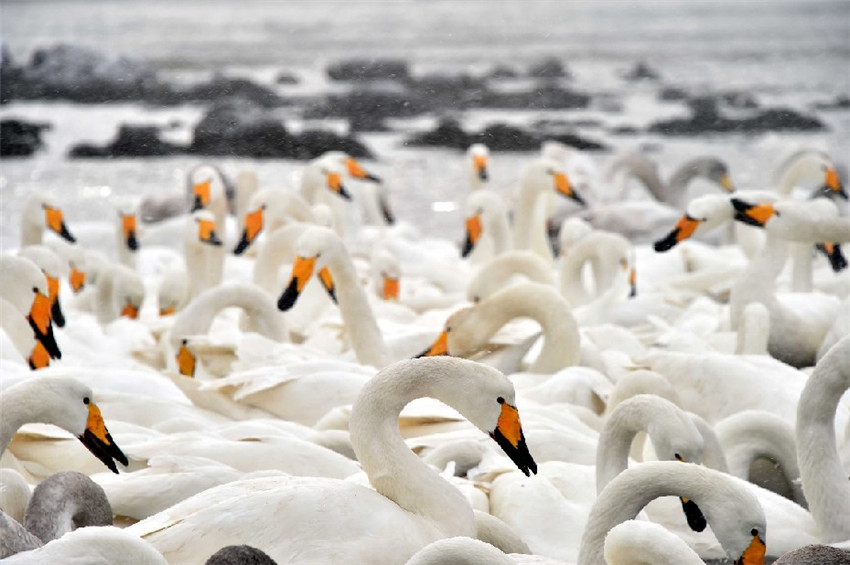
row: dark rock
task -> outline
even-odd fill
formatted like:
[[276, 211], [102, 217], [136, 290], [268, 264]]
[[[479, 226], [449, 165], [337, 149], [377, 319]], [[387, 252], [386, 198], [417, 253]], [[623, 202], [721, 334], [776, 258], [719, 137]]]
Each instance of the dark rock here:
[[151, 157], [167, 156], [184, 153], [186, 148], [162, 141], [159, 137], [159, 128], [155, 126], [138, 126], [122, 125], [119, 129], [117, 136], [113, 141], [105, 146], [97, 146], [90, 144], [79, 144], [73, 147], [69, 153], [69, 158], [90, 158]]
[[295, 74], [286, 71], [282, 71], [277, 74], [275, 80], [276, 84], [293, 85], [298, 84], [299, 80]]
[[528, 71], [528, 76], [536, 78], [570, 78], [571, 76], [569, 72], [560, 60], [554, 57], [548, 57], [532, 65]]
[[415, 135], [406, 141], [404, 145], [417, 146], [433, 146], [446, 147], [460, 149], [465, 149], [471, 144], [470, 137], [463, 129], [457, 121], [451, 118], [443, 118], [434, 130]]
[[637, 127], [628, 125], [623, 125], [610, 128], [609, 132], [614, 135], [635, 135], [641, 132]]
[[738, 109], [755, 109], [759, 107], [759, 103], [753, 94], [744, 92], [737, 92], [733, 91], [719, 94], [720, 100], [731, 108]]
[[345, 94], [325, 96], [320, 103], [312, 105], [305, 110], [305, 117], [312, 118], [342, 117], [351, 120], [367, 122], [371, 120], [382, 119], [389, 117], [412, 117], [429, 111], [431, 107], [424, 98], [405, 91], [397, 91], [370, 89], [357, 89]]
[[823, 110], [850, 109], [850, 96], [845, 94], [838, 95], [832, 100], [817, 102], [812, 105], [813, 109]]
[[547, 139], [551, 139], [580, 150], [591, 151], [606, 151], [610, 148], [600, 142], [588, 139], [573, 133], [561, 133], [547, 136]]
[[356, 132], [379, 132], [390, 131], [383, 118], [384, 117], [366, 114], [359, 114], [349, 118], [349, 131]]
[[517, 92], [498, 92], [490, 90], [482, 90], [477, 98], [473, 98], [469, 101], [470, 105], [478, 107], [508, 109], [573, 109], [586, 108], [590, 103], [591, 97], [586, 94], [552, 85], [542, 85], [532, 90]]
[[326, 72], [331, 79], [339, 81], [363, 81], [388, 80], [407, 81], [410, 77], [407, 63], [403, 60], [387, 59], [354, 59], [335, 63], [328, 66]]
[[0, 157], [19, 157], [30, 156], [44, 144], [41, 138], [41, 131], [45, 129], [49, 129], [50, 126], [45, 124], [36, 124], [13, 119], [0, 120]]
[[520, 75], [518, 71], [512, 67], [502, 64], [498, 64], [482, 78], [489, 79], [509, 79], [518, 78]]
[[470, 139], [472, 143], [485, 143], [491, 151], [532, 151], [540, 148], [541, 141], [534, 135], [514, 126], [503, 124], [495, 124], [487, 127], [480, 133], [471, 135]]
[[649, 127], [649, 131], [669, 135], [692, 135], [706, 133], [758, 133], [770, 131], [813, 131], [825, 129], [824, 123], [813, 117], [806, 116], [788, 108], [777, 108], [764, 110], [750, 117], [740, 118], [729, 118], [721, 115], [717, 107], [717, 99], [713, 97], [701, 97], [690, 100], [692, 117], [656, 122]]
[[410, 80], [408, 84], [409, 90], [422, 97], [423, 103], [435, 108], [451, 108], [466, 107], [477, 104], [483, 92], [487, 91], [484, 79], [465, 74], [454, 75], [432, 74]]
[[673, 86], [663, 87], [659, 92], [658, 98], [663, 101], [683, 101], [688, 99], [690, 95], [685, 89]]
[[[263, 107], [270, 108], [282, 105], [284, 101], [281, 97], [268, 88], [257, 84], [249, 80], [240, 78], [229, 78], [222, 75], [216, 74], [210, 81], [178, 89], [169, 86], [161, 89], [157, 92], [152, 92], [146, 97], [146, 101], [164, 104], [173, 104], [191, 102], [213, 102], [232, 97], [248, 100]], [[157, 94], [162, 95], [160, 99]]]
[[623, 78], [628, 81], [651, 80], [659, 80], [660, 76], [658, 72], [653, 69], [643, 61], [637, 63], [634, 67], [625, 73], [624, 73]]
[[358, 158], [372, 158], [373, 156], [367, 147], [357, 140], [351, 137], [343, 137], [331, 132], [325, 131], [313, 130], [302, 132], [297, 138], [297, 154], [292, 158], [303, 159], [311, 159], [319, 156], [327, 151], [334, 150], [339, 150], [347, 153], [353, 157]]
[[237, 98], [218, 102], [209, 110], [194, 128], [194, 137], [190, 149], [191, 153], [202, 155], [222, 155], [264, 157], [287, 157], [297, 153], [297, 143], [295, 137], [287, 131], [283, 123], [264, 108], [251, 101]]

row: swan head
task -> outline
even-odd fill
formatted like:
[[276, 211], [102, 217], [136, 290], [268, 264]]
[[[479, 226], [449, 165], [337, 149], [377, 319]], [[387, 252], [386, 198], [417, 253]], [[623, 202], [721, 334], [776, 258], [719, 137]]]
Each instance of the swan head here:
[[735, 187], [731, 179], [730, 172], [726, 163], [722, 160], [716, 157], [709, 156], [696, 158], [683, 165], [696, 176], [701, 176], [717, 184], [727, 193], [735, 192]]
[[377, 294], [383, 299], [389, 301], [398, 300], [400, 295], [400, 283], [401, 269], [395, 256], [387, 250], [378, 248], [372, 255], [371, 258], [372, 269], [376, 276], [376, 286]]
[[662, 252], [671, 249], [679, 243], [691, 237], [697, 233], [707, 232], [733, 219], [735, 211], [734, 206], [734, 200], [725, 195], [709, 194], [694, 198], [688, 205], [685, 213], [670, 232], [663, 238], [654, 243], [655, 251]]
[[351, 195], [346, 189], [343, 183], [343, 178], [346, 171], [346, 167], [331, 159], [323, 159], [319, 164], [319, 171], [327, 189], [345, 200], [352, 200]]
[[121, 240], [126, 248], [132, 252], [138, 251], [139, 247], [137, 220], [137, 216], [134, 212], [126, 211], [119, 211], [119, 217], [121, 232]]
[[469, 146], [467, 150], [467, 155], [471, 162], [473, 176], [482, 182], [486, 182], [488, 179], [488, 172], [489, 150], [487, 146], [481, 143], [476, 143]]
[[586, 206], [586, 202], [575, 189], [562, 165], [556, 161], [544, 157], [536, 160], [530, 165], [526, 169], [523, 180], [523, 185], [533, 185], [543, 187], [551, 187], [557, 193], [576, 202], [582, 206]]
[[743, 223], [754, 226], [763, 228], [769, 220], [778, 214], [774, 205], [770, 203], [758, 204], [752, 204], [739, 198], [733, 198], [731, 202], [735, 210], [735, 214], [734, 219]]
[[244, 228], [241, 238], [233, 252], [236, 255], [240, 255], [245, 252], [261, 233], [264, 226], [264, 218], [267, 205], [264, 202], [246, 213], [243, 222]]
[[353, 157], [347, 155], [344, 163], [347, 173], [353, 178], [369, 181], [375, 183], [381, 183], [381, 178], [365, 170], [359, 162]]
[[287, 311], [294, 306], [304, 287], [310, 279], [314, 272], [318, 272], [318, 276], [322, 284], [334, 302], [336, 302], [335, 286], [328, 265], [334, 259], [340, 257], [346, 253], [344, 246], [338, 236], [330, 228], [318, 227], [311, 227], [300, 236], [295, 247], [296, 256], [292, 269], [290, 281], [278, 301], [278, 308], [283, 311]]
[[485, 226], [491, 225], [501, 217], [507, 217], [502, 199], [498, 195], [485, 191], [474, 191], [467, 199], [465, 203], [466, 212], [465, 229], [465, 238], [461, 253], [461, 257], [467, 257], [473, 250], [480, 237]]
[[462, 355], [475, 347], [475, 341], [467, 337], [474, 333], [466, 329], [467, 322], [475, 310], [474, 305], [458, 310], [449, 316], [442, 331], [430, 347], [416, 357], [430, 357], [454, 355]]
[[822, 191], [829, 195], [837, 196], [845, 200], [848, 200], [848, 195], [841, 181], [837, 170], [833, 167], [826, 167], [825, 173], [824, 184]]
[[224, 200], [225, 196], [224, 189], [224, 182], [220, 172], [214, 166], [205, 164], [197, 167], [189, 174], [189, 183], [191, 187], [191, 196], [192, 200], [191, 211], [203, 209], [208, 209], [213, 201]]
[[51, 305], [51, 318], [57, 326], [62, 327], [66, 324], [59, 297], [60, 287], [60, 278], [68, 274], [68, 264], [61, 259], [53, 250], [44, 245], [29, 245], [20, 250], [19, 255], [27, 258], [34, 262], [42, 271], [47, 281], [48, 294]]
[[186, 234], [186, 241], [191, 244], [199, 243], [204, 245], [221, 246], [222, 242], [217, 233], [217, 228], [215, 218], [211, 212], [201, 209], [193, 212], [191, 218]]
[[2, 287], [3, 298], [9, 302], [17, 311], [23, 314], [33, 331], [35, 339], [43, 346], [44, 351], [38, 350], [42, 357], [45, 350], [51, 359], [61, 359], [61, 353], [53, 333], [52, 306], [47, 278], [42, 271], [34, 262], [27, 258], [4, 255], [0, 260], [0, 273], [2, 273]]
[[60, 207], [49, 198], [42, 196], [33, 196], [26, 203], [24, 209], [24, 223], [38, 226], [42, 229], [46, 228], [53, 232], [65, 240], [71, 243], [77, 242], [69, 230], [65, 222], [63, 213]]

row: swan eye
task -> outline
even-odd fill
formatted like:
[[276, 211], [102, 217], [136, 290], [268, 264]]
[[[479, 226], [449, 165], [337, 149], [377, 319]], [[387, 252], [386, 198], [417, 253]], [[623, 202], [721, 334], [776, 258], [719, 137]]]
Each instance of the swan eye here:
[[503, 404], [505, 403], [505, 399], [503, 397], [499, 396], [497, 399], [497, 401], [499, 404]]
[[38, 288], [34, 286], [33, 288], [32, 286], [32, 290], [34, 293], [38, 293], [39, 292]]
[[85, 397], [84, 396], [83, 403], [87, 405], [91, 402], [90, 401], [89, 397]]
[[755, 528], [751, 530], [751, 535], [756, 536], [760, 533], [759, 532], [758, 529]]
[[675, 453], [674, 455], [675, 459], [681, 462], [684, 461], [680, 454], [679, 453]]

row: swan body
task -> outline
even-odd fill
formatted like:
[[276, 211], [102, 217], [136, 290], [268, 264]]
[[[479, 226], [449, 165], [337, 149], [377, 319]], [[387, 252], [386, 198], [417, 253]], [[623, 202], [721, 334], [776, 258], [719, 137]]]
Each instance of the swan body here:
[[[468, 361], [448, 358], [401, 361], [385, 369], [366, 384], [352, 409], [350, 424], [352, 443], [375, 491], [350, 482], [324, 479], [275, 476], [234, 482], [210, 489], [127, 529], [154, 544], [172, 564], [194, 562], [204, 552], [203, 533], [214, 527], [220, 544], [247, 543], [260, 549], [279, 562], [313, 562], [318, 561], [392, 563], [403, 561], [432, 540], [455, 535], [475, 536], [475, 519], [466, 497], [418, 460], [401, 439], [397, 424], [399, 411], [412, 399], [427, 394], [451, 403], [478, 427], [492, 434], [522, 468], [533, 472], [536, 467], [527, 452], [515, 408], [511, 382], [494, 369]], [[223, 530], [214, 524], [223, 518], [229, 523]], [[268, 523], [267, 512], [278, 518]], [[374, 535], [384, 541], [375, 545]]]
[[504, 252], [481, 265], [467, 284], [466, 295], [468, 300], [475, 303], [487, 298], [499, 289], [522, 277], [534, 282], [555, 286], [555, 277], [551, 266], [537, 254], [527, 250], [513, 250]]
[[692, 550], [684, 541], [661, 526], [652, 522], [637, 520], [627, 520], [612, 528], [605, 537], [604, 550], [604, 557], [607, 565], [700, 565], [704, 563], [697, 553]]
[[76, 529], [62, 537], [34, 550], [20, 553], [3, 560], [4, 564], [15, 565], [38, 565], [46, 563], [55, 563], [95, 565], [113, 565], [117, 563], [132, 563], [136, 565], [167, 565], [167, 561], [151, 545], [122, 529], [110, 526], [108, 527], [88, 527]]
[[189, 299], [193, 298], [204, 291], [217, 285], [222, 281], [225, 253], [222, 241], [217, 233], [217, 229], [223, 229], [222, 225], [217, 223], [214, 215], [208, 211], [201, 209], [193, 212], [185, 221], [183, 236], [185, 265]]

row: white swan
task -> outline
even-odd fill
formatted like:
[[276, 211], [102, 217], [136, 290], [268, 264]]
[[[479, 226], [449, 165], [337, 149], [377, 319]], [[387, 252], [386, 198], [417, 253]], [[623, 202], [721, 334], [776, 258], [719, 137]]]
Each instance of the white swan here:
[[847, 195], [841, 182], [833, 160], [827, 153], [816, 149], [804, 148], [794, 152], [786, 157], [774, 171], [772, 185], [777, 192], [784, 196], [792, 196], [795, 188], [802, 183], [807, 182], [819, 183], [815, 187], [828, 195], [836, 195], [847, 200]]
[[505, 204], [500, 196], [492, 192], [479, 190], [472, 193], [467, 197], [465, 204], [466, 215], [465, 226], [465, 238], [461, 251], [461, 257], [468, 257], [475, 263], [497, 256], [513, 247], [512, 237]]
[[186, 265], [186, 275], [189, 299], [193, 298], [206, 290], [215, 286], [220, 283], [223, 277], [223, 269], [225, 254], [223, 243], [217, 232], [219, 225], [211, 213], [205, 210], [198, 210], [193, 212], [186, 222], [183, 239], [184, 245], [184, 257]]
[[469, 178], [469, 186], [474, 191], [487, 187], [489, 182], [489, 173], [488, 169], [490, 154], [489, 148], [484, 143], [474, 143], [469, 146], [466, 151], [466, 157], [468, 166]]
[[[400, 361], [369, 380], [352, 408], [350, 427], [353, 447], [377, 492], [350, 482], [292, 477], [273, 477], [235, 482], [211, 489], [126, 529], [150, 541], [173, 564], [195, 562], [207, 552], [204, 534], [214, 527], [219, 544], [247, 543], [268, 553], [275, 561], [295, 563], [336, 560], [375, 563], [399, 563], [433, 540], [456, 535], [476, 536], [475, 516], [463, 495], [417, 459], [401, 439], [397, 424], [400, 411], [412, 399], [428, 395], [449, 403], [487, 434], [491, 434], [520, 468], [532, 473], [537, 468], [527, 450], [514, 401], [513, 385], [496, 370], [470, 361], [447, 358]], [[224, 519], [229, 523], [223, 530], [214, 525]], [[268, 521], [270, 511], [278, 518]]]
[[820, 530], [823, 542], [842, 542], [850, 539], [850, 514], [846, 511], [850, 504], [850, 484], [840, 462], [835, 435], [835, 416], [841, 396], [850, 386], [850, 337], [843, 337], [819, 362], [801, 394], [797, 411], [796, 436], [798, 457], [803, 487], [810, 510]]
[[216, 226], [223, 231], [228, 208], [225, 183], [223, 176], [216, 167], [206, 164], [201, 164], [190, 171], [188, 176], [192, 202], [190, 210], [193, 212], [199, 210], [207, 210], [211, 212]]
[[18, 383], [0, 392], [0, 411], [3, 415], [0, 425], [0, 455], [5, 450], [17, 430], [25, 423], [38, 422], [53, 424], [69, 432], [80, 439], [85, 446], [113, 472], [118, 473], [114, 460], [126, 466], [129, 462], [121, 449], [116, 445], [104, 424], [99, 407], [94, 403], [91, 389], [79, 382], [72, 379], [50, 378], [39, 378]]
[[21, 221], [21, 246], [41, 243], [46, 228], [73, 244], [76, 240], [66, 226], [62, 210], [49, 198], [43, 195], [32, 195], [27, 199], [23, 209]]
[[145, 294], [144, 282], [138, 272], [118, 262], [102, 269], [98, 276], [94, 299], [94, 308], [97, 319], [101, 324], [107, 324], [123, 316], [132, 319], [137, 319]]
[[511, 250], [494, 257], [480, 266], [467, 284], [466, 293], [467, 299], [474, 303], [483, 300], [505, 286], [518, 280], [527, 279], [533, 282], [555, 286], [555, 277], [552, 267], [538, 255], [528, 250]]
[[69, 271], [68, 264], [59, 257], [50, 247], [43, 245], [29, 245], [21, 249], [18, 254], [34, 262], [42, 271], [46, 277], [51, 305], [51, 318], [58, 327], [62, 327], [66, 324], [60, 301], [60, 279], [68, 277]]
[[18, 322], [4, 320], [3, 326], [11, 332], [11, 338], [22, 356], [40, 367], [46, 366], [50, 359], [61, 359], [61, 352], [54, 337], [48, 286], [46, 277], [36, 265], [28, 259], [4, 254], [0, 258], [0, 298], [8, 303], [4, 308], [8, 314], [13, 315], [18, 312], [28, 324], [35, 338], [41, 346], [30, 345], [22, 325]]
[[167, 565], [167, 561], [148, 543], [119, 528], [113, 527], [87, 527], [74, 530], [61, 538], [53, 541], [40, 548], [20, 553], [3, 560], [4, 565], [40, 565], [46, 563], [84, 563], [88, 565], [113, 565], [117, 563], [131, 563], [135, 565]]
[[704, 565], [703, 560], [684, 541], [661, 526], [652, 522], [637, 520], [627, 520], [613, 527], [605, 537], [604, 550], [604, 557], [607, 565]]
[[423, 355], [447, 354], [467, 357], [486, 344], [499, 329], [515, 318], [528, 317], [539, 323], [543, 334], [543, 344], [537, 359], [528, 367], [529, 372], [550, 373], [578, 362], [580, 338], [577, 325], [567, 304], [552, 286], [531, 282], [521, 282], [498, 291], [471, 307], [460, 310], [451, 315], [447, 321], [444, 329], [433, 345]]
[[302, 222], [315, 223], [316, 219], [308, 202], [299, 194], [293, 191], [273, 188], [268, 188], [257, 191], [248, 202], [248, 209], [243, 220], [244, 229], [233, 254], [240, 255], [245, 252], [254, 241], [264, 231], [270, 234], [280, 227], [291, 222]]
[[[602, 294], [613, 285], [616, 277], [621, 276], [621, 272], [624, 267], [630, 269], [629, 277], [633, 279], [634, 270], [632, 245], [626, 239], [618, 234], [601, 231], [596, 231], [585, 236], [571, 247], [560, 263], [559, 274], [561, 293], [573, 308], [587, 304]], [[588, 290], [583, 279], [583, 269], [589, 262], [593, 276], [593, 290]]]

